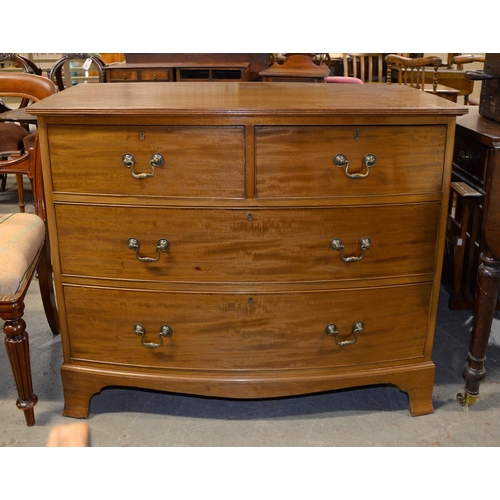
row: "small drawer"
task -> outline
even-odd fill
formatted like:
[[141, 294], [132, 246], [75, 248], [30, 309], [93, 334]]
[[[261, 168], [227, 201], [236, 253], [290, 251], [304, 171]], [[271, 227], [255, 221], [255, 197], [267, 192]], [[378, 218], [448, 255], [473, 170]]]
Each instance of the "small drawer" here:
[[254, 370], [295, 369], [357, 367], [395, 361], [421, 359], [424, 353], [432, 283], [369, 289], [327, 291], [306, 291], [294, 293], [254, 294], [160, 292], [68, 286], [64, 286], [64, 299], [68, 321], [70, 353], [72, 360], [161, 369], [218, 370]]
[[141, 70], [140, 76], [141, 81], [172, 81], [172, 70], [158, 68], [153, 70]]
[[434, 272], [436, 243], [440, 209], [439, 202], [390, 206], [282, 209], [220, 209], [88, 206], [69, 204], [55, 204], [62, 275], [70, 275], [164, 282], [292, 282], [353, 280], [429, 274]]
[[56, 192], [167, 197], [240, 198], [244, 197], [244, 182], [245, 164], [243, 127], [151, 126], [63, 126], [56, 125], [48, 127], [52, 177], [52, 190]]
[[425, 193], [441, 192], [443, 179], [443, 163], [446, 135], [446, 126], [291, 126], [256, 127], [256, 197], [261, 198], [281, 198], [308, 197], [312, 198], [337, 197]]
[[454, 171], [466, 179], [470, 184], [484, 192], [485, 186], [485, 179], [490, 148], [487, 147], [460, 135], [456, 135], [453, 158], [453, 165]]
[[139, 73], [135, 70], [131, 70], [117, 69], [115, 70], [110, 70], [108, 74], [110, 75], [109, 80], [111, 82], [138, 81], [139, 81]]

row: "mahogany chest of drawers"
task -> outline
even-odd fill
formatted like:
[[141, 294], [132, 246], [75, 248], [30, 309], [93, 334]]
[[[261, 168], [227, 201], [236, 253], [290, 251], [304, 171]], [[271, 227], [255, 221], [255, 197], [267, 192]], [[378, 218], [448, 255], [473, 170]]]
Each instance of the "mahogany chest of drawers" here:
[[377, 384], [393, 384], [408, 393], [412, 415], [431, 413], [434, 367], [431, 356], [443, 253], [456, 117], [466, 109], [439, 98], [401, 86], [365, 86], [246, 82], [242, 83], [113, 84], [76, 86], [33, 106], [39, 124], [50, 234], [63, 340], [64, 362], [61, 369], [65, 401], [64, 416], [87, 417], [91, 396], [107, 386], [124, 386], [229, 398], [266, 398]]

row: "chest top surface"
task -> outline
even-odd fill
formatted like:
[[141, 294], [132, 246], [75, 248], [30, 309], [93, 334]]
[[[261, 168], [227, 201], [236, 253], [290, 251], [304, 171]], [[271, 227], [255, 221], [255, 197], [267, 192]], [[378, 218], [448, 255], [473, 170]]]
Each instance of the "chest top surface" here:
[[404, 115], [458, 116], [467, 113], [467, 108], [415, 89], [397, 85], [356, 85], [327, 84], [250, 82], [158, 83], [144, 83], [131, 85], [126, 83], [92, 84], [78, 85], [38, 102], [30, 107], [30, 112], [38, 116], [65, 115], [147, 115], [151, 116], [196, 114], [215, 115], [231, 113], [241, 115], [267, 115], [272, 114], [291, 115], [357, 115], [362, 114], [385, 115], [389, 114]]

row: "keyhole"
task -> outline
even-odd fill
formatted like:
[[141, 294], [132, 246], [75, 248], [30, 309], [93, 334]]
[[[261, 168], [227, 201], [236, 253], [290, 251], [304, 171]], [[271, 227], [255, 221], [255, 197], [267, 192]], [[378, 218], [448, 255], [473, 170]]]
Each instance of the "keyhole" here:
[[140, 132], [140, 140], [144, 140], [145, 138], [145, 134], [144, 132]]

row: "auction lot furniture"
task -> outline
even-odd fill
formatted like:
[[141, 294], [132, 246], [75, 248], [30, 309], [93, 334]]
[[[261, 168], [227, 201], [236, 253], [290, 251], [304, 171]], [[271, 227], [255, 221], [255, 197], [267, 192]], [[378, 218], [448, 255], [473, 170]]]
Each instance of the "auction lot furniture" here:
[[[461, 132], [464, 138], [468, 138], [468, 152], [476, 163], [476, 169], [471, 172], [479, 176], [484, 190], [484, 196], [481, 209], [481, 237], [480, 258], [476, 258], [476, 265], [471, 278], [477, 282], [473, 304], [474, 310], [474, 320], [467, 362], [464, 367], [463, 374], [465, 381], [465, 392], [458, 395], [458, 401], [465, 406], [473, 405], [478, 397], [480, 384], [486, 378], [486, 371], [484, 367], [488, 342], [490, 335], [495, 310], [499, 308], [498, 301], [500, 286], [500, 238], [499, 234], [500, 222], [500, 182], [499, 178], [500, 168], [500, 124], [474, 113]], [[459, 144], [465, 144], [461, 139]], [[477, 251], [479, 255], [479, 242]]]
[[[482, 221], [482, 238], [483, 250], [480, 257], [481, 263], [477, 272], [477, 284], [474, 308], [474, 319], [468, 356], [462, 372], [465, 382], [464, 392], [457, 394], [457, 401], [464, 406], [473, 405], [478, 397], [480, 384], [486, 377], [485, 365], [487, 348], [500, 290], [500, 142], [499, 138], [500, 110], [500, 53], [485, 54], [484, 71], [476, 71], [467, 77], [476, 80], [483, 80], [479, 106], [479, 116], [475, 123], [476, 135], [484, 137], [482, 143], [489, 146], [487, 153], [488, 158], [484, 180], [485, 192]], [[477, 148], [473, 153], [476, 154], [482, 150]]]
[[181, 67], [185, 66], [198, 67], [210, 67], [213, 69], [222, 69], [230, 67], [234, 70], [242, 67], [248, 65], [248, 74], [244, 76], [250, 81], [254, 81], [259, 80], [259, 72], [269, 67], [271, 54], [267, 53], [125, 53], [126, 65], [132, 64], [141, 65], [146, 64], [151, 66], [164, 67]]
[[412, 415], [430, 414], [435, 367], [431, 359], [445, 235], [456, 117], [467, 108], [407, 87], [380, 85], [322, 85], [303, 83], [178, 83], [174, 85], [157, 83], [102, 85], [97, 94], [90, 85], [76, 86], [31, 107], [39, 122], [58, 299], [60, 303], [64, 360], [61, 368], [66, 416], [88, 417], [91, 396], [107, 386], [124, 386], [229, 398], [262, 398], [294, 395], [377, 384], [393, 384], [408, 394]]
[[[27, 426], [33, 426], [35, 422], [34, 407], [38, 400], [33, 388], [31, 368], [29, 338], [24, 318], [25, 298], [33, 277], [37, 271], [41, 296], [47, 320], [54, 334], [58, 334], [57, 308], [54, 295], [48, 245], [46, 241], [45, 211], [38, 141], [35, 133], [32, 144], [29, 149], [10, 153], [15, 157], [7, 159], [0, 155], [0, 171], [15, 172], [18, 167], [20, 173], [28, 175], [32, 184], [36, 215], [27, 213], [0, 213], [0, 317], [3, 321], [4, 342], [18, 393], [17, 407], [23, 411]], [[0, 74], [0, 95], [24, 99], [30, 102], [46, 98], [57, 91], [53, 83], [39, 75], [20, 73]]]

